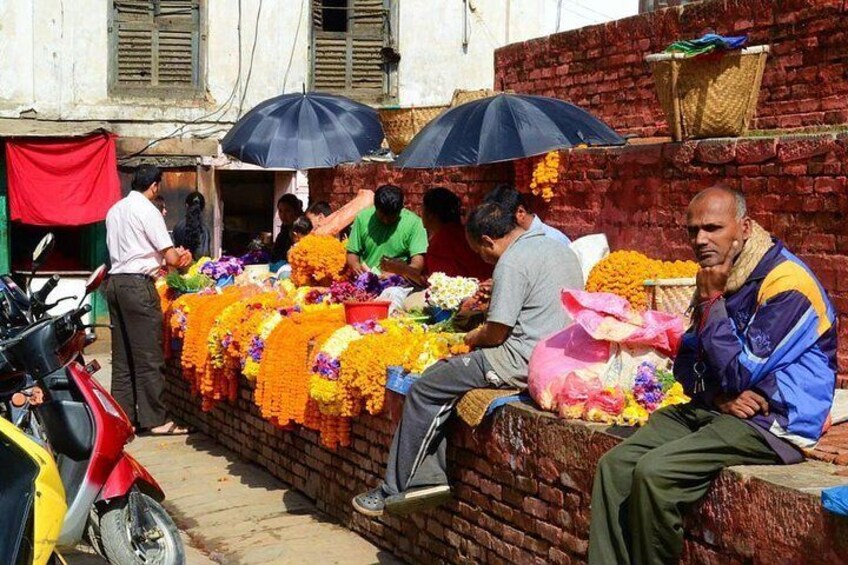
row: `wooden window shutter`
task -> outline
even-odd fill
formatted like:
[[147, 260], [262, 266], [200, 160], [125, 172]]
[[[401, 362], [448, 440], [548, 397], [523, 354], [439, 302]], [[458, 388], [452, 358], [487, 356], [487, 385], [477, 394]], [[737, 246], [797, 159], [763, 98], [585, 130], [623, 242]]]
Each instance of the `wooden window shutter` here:
[[113, 60], [112, 87], [120, 91], [138, 89], [142, 94], [145, 89], [166, 90], [177, 92], [202, 90], [201, 53], [201, 0], [115, 0], [112, 27], [114, 54]]
[[313, 0], [313, 23], [312, 84], [314, 89], [344, 95], [365, 103], [380, 103], [385, 95], [385, 70], [380, 51], [386, 44], [384, 21], [386, 17], [383, 0], [348, 0], [348, 32], [329, 32], [322, 29], [322, 0]]

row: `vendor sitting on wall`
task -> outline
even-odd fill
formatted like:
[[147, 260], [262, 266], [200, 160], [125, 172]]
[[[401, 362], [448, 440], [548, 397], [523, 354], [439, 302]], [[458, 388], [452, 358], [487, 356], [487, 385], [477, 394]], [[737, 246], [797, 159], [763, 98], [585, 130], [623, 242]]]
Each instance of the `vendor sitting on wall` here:
[[400, 188], [393, 185], [384, 185], [377, 189], [374, 198], [374, 206], [360, 212], [354, 221], [347, 247], [347, 263], [351, 270], [358, 274], [370, 269], [379, 273], [391, 270], [391, 259], [402, 261], [412, 272], [420, 275], [424, 267], [424, 255], [428, 249], [427, 235], [421, 219], [414, 213], [404, 208], [404, 197]]
[[516, 221], [524, 230], [539, 229], [548, 237], [567, 245], [571, 245], [571, 240], [561, 231], [543, 222], [538, 215], [531, 212], [522, 194], [513, 186], [506, 184], [499, 184], [484, 197], [484, 202], [494, 202], [499, 204], [515, 215]]
[[465, 229], [462, 223], [462, 207], [460, 198], [448, 189], [441, 187], [433, 187], [424, 194], [422, 220], [428, 236], [428, 250], [426, 255], [424, 272], [419, 275], [412, 272], [406, 264], [396, 260], [386, 260], [383, 270], [401, 275], [416, 284], [426, 287], [426, 281], [430, 274], [440, 272], [452, 277], [460, 276], [476, 278], [481, 281], [491, 279], [492, 267], [483, 261], [471, 248], [465, 239]]
[[442, 361], [428, 369], [412, 387], [405, 401], [402, 418], [393, 440], [384, 482], [374, 490], [359, 495], [352, 500], [355, 510], [369, 516], [380, 516], [386, 507], [393, 511], [404, 512], [442, 502], [449, 493], [446, 471], [446, 448], [445, 425], [458, 399], [469, 390], [477, 388], [525, 387], [529, 356], [539, 340], [565, 327], [569, 321], [560, 301], [560, 293], [563, 288], [582, 288], [582, 274], [576, 255], [567, 247], [544, 236], [541, 230], [527, 231], [516, 224], [514, 215], [496, 203], [485, 203], [469, 215], [466, 227], [467, 240], [473, 249], [487, 262], [495, 265], [491, 305], [486, 323], [466, 335], [466, 342], [474, 352]]
[[808, 267], [747, 216], [745, 197], [733, 190], [718, 185], [701, 192], [691, 201], [687, 213], [687, 228], [691, 245], [701, 268], [698, 274], [693, 327], [685, 335], [673, 369], [676, 377], [692, 400], [689, 404], [666, 407], [652, 414], [646, 426], [601, 458], [592, 491], [589, 563], [674, 563], [680, 558], [684, 539], [682, 512], [705, 496], [713, 479], [725, 466], [794, 463], [803, 459], [800, 449], [814, 446], [823, 432], [831, 406], [835, 388], [837, 340], [834, 310], [821, 286]]

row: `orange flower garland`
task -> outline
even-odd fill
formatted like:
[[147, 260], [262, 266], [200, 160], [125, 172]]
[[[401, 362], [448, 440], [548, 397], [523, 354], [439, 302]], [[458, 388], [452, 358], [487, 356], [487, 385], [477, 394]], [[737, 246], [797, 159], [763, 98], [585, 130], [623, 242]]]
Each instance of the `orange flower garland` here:
[[530, 190], [535, 196], [539, 196], [546, 202], [550, 202], [554, 196], [554, 188], [559, 180], [559, 175], [560, 155], [558, 151], [551, 151], [538, 161], [533, 170], [532, 179], [529, 186]]
[[263, 417], [279, 426], [284, 426], [291, 422], [303, 424], [306, 416], [308, 393], [308, 385], [311, 372], [308, 363], [310, 343], [344, 325], [344, 312], [340, 305], [308, 307], [301, 313], [296, 313], [280, 322], [268, 337], [256, 382], [255, 401]]
[[344, 243], [331, 236], [319, 235], [307, 235], [289, 251], [288, 259], [292, 269], [291, 280], [296, 286], [328, 286], [333, 282], [341, 280], [346, 263], [346, 251]]
[[695, 276], [698, 269], [697, 263], [690, 261], [679, 261], [669, 262], [652, 259], [636, 251], [615, 251], [602, 260], [592, 269], [586, 284], [586, 290], [590, 292], [607, 292], [621, 296], [628, 300], [633, 307], [644, 311], [647, 307], [647, 296], [644, 289], [644, 281], [649, 279], [662, 278], [686, 278]]
[[209, 403], [207, 399], [226, 396], [229, 391], [220, 389], [226, 384], [208, 373], [213, 369], [208, 363], [209, 359], [208, 337], [216, 318], [229, 306], [240, 299], [244, 290], [240, 287], [231, 286], [220, 292], [204, 295], [202, 306], [195, 309], [187, 318], [181, 361], [184, 376], [191, 384], [192, 391], [204, 398], [204, 409], [209, 409]]

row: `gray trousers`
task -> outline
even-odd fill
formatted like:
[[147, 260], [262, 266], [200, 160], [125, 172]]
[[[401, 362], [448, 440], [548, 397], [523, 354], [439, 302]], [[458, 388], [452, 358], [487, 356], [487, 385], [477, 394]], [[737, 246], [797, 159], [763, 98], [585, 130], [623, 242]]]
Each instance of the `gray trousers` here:
[[147, 429], [164, 424], [168, 420], [162, 398], [164, 382], [163, 318], [158, 294], [152, 281], [141, 277], [115, 275], [110, 277], [106, 287], [106, 295], [109, 306], [112, 327], [112, 376], [111, 393], [136, 427], [140, 429]]
[[453, 410], [456, 403], [465, 392], [477, 388], [498, 388], [504, 386], [494, 375], [486, 376], [492, 369], [480, 350], [442, 361], [431, 367], [414, 383], [405, 399], [402, 418], [395, 433], [389, 456], [385, 479], [382, 488], [385, 495], [391, 496], [416, 487], [447, 485], [446, 444], [445, 425]]

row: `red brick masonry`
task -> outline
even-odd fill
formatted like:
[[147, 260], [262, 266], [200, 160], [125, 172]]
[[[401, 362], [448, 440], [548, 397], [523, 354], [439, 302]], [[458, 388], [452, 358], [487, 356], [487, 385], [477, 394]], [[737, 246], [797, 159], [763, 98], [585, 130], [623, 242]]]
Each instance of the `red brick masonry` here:
[[[619, 148], [565, 151], [561, 155], [560, 179], [554, 200], [537, 208], [545, 221], [562, 229], [572, 239], [592, 233], [606, 233], [612, 249], [635, 249], [661, 259], [691, 259], [684, 227], [685, 207], [698, 191], [720, 180], [742, 191], [748, 199], [751, 216], [780, 238], [813, 269], [828, 291], [839, 313], [840, 365], [844, 374], [848, 360], [848, 182], [848, 134], [820, 134], [816, 135], [707, 140], [683, 143], [645, 143]], [[397, 182], [406, 192], [413, 208], [419, 209], [421, 196], [428, 186], [442, 184], [457, 192], [470, 206], [498, 182], [512, 181], [513, 170], [509, 164], [478, 168], [447, 169], [439, 171], [396, 170], [385, 164], [364, 164], [323, 171], [310, 171], [311, 198], [329, 198], [336, 203], [344, 203], [360, 188], [373, 188], [385, 182]]]
[[[173, 413], [249, 460], [255, 462], [316, 501], [319, 508], [348, 527], [408, 562], [426, 564], [445, 562], [477, 563], [568, 564], [585, 562], [588, 536], [590, 491], [594, 470], [600, 456], [619, 441], [602, 427], [560, 420], [552, 416], [523, 406], [507, 406], [476, 430], [454, 422], [449, 453], [455, 499], [438, 510], [403, 518], [391, 517], [371, 521], [351, 511], [350, 500], [354, 495], [377, 484], [383, 471], [394, 424], [388, 417], [364, 417], [354, 421], [352, 447], [334, 452], [320, 447], [316, 433], [307, 430], [283, 431], [262, 420], [252, 400], [252, 387], [243, 379], [237, 405], [220, 405], [209, 413], [200, 413], [198, 398], [191, 397], [176, 365], [170, 366], [166, 401]], [[816, 488], [848, 483], [848, 477], [836, 476], [837, 467], [813, 461], [789, 468], [736, 468], [721, 473], [708, 498], [688, 515], [685, 563], [724, 564], [759, 563], [844, 563], [848, 550], [848, 521], [823, 512]]]
[[770, 45], [772, 49], [765, 69], [754, 128], [767, 129], [848, 124], [848, 2], [840, 0], [708, 0], [677, 8], [673, 8], [509, 45], [497, 50], [495, 56], [495, 87], [521, 93], [547, 95], [570, 101], [600, 117], [622, 134], [636, 134], [642, 137], [669, 134], [665, 119], [658, 103], [650, 68], [644, 61], [644, 55], [660, 52], [675, 40], [696, 38], [707, 32], [729, 35], [749, 35], [749, 45]]

